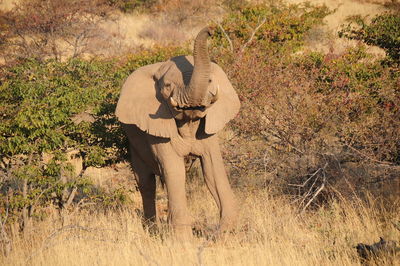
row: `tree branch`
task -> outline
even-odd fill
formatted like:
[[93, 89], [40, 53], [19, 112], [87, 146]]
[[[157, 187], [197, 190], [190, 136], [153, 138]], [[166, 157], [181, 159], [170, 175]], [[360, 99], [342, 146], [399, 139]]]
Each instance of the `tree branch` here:
[[228, 35], [224, 29], [221, 24], [213, 20], [212, 20], [221, 30], [228, 42], [229, 43], [230, 51], [233, 52], [234, 50], [232, 42]]
[[250, 38], [248, 40], [242, 47], [240, 51], [241, 52], [243, 52], [247, 46], [253, 39], [256, 33], [265, 22], [266, 22], [266, 18], [265, 17], [262, 21], [253, 31]]

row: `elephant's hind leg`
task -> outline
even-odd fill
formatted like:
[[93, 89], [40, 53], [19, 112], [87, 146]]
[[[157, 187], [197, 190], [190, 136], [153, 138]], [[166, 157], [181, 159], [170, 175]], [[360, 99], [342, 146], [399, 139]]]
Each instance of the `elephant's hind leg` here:
[[147, 166], [139, 156], [132, 146], [130, 149], [131, 163], [132, 169], [134, 173], [138, 186], [142, 199], [144, 215], [144, 224], [150, 228], [148, 229], [155, 229], [156, 217], [156, 207], [155, 203], [156, 189], [156, 183], [155, 176], [151, 169]]

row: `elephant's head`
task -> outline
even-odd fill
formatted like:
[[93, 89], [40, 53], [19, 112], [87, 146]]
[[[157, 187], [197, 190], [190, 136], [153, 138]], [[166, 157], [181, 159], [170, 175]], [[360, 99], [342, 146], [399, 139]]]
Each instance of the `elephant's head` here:
[[177, 126], [175, 120], [188, 120], [205, 119], [205, 133], [213, 134], [222, 129], [224, 125], [236, 115], [240, 107], [240, 103], [237, 95], [223, 70], [209, 59], [207, 47], [207, 39], [211, 34], [209, 28], [205, 28], [196, 36], [194, 48], [194, 56], [178, 56], [167, 61], [145, 66], [138, 69], [129, 76], [123, 86], [116, 110], [116, 115], [120, 122], [127, 124], [135, 124], [142, 130], [152, 135], [169, 138], [178, 135]]
[[177, 57], [172, 59], [166, 63], [156, 72], [154, 77], [158, 84], [163, 97], [169, 106], [172, 113], [175, 119], [184, 120], [194, 120], [205, 116], [208, 108], [218, 99], [218, 85], [213, 81], [212, 70], [212, 66], [209, 58], [207, 46], [207, 38], [212, 34], [208, 27], [200, 31], [195, 40], [193, 60], [191, 57]]

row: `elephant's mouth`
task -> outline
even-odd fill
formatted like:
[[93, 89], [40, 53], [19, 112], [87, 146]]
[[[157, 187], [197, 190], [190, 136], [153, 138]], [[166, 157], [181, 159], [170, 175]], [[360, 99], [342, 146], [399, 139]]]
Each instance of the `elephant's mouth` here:
[[200, 106], [192, 106], [184, 107], [176, 106], [176, 109], [179, 110], [195, 110], [204, 111], [206, 107], [202, 105]]

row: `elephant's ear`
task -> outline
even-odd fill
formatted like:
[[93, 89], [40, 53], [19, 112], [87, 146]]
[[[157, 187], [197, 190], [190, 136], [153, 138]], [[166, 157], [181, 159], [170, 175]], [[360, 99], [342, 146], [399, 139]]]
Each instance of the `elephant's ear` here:
[[240, 108], [240, 102], [238, 96], [235, 91], [233, 87], [225, 73], [218, 65], [212, 63], [212, 76], [211, 78], [214, 84], [214, 87], [218, 87], [218, 99], [208, 110], [206, 117], [205, 130], [207, 134], [214, 134], [221, 130], [224, 126], [227, 123], [236, 116]]
[[167, 104], [164, 100], [161, 94], [159, 85], [157, 81], [169, 68], [169, 62], [165, 63], [158, 63], [142, 67], [138, 69], [129, 76], [123, 85], [118, 103], [116, 109], [116, 115], [119, 121], [126, 124], [134, 124], [144, 131], [152, 135], [161, 137], [170, 138], [174, 137], [178, 135], [177, 128], [175, 122]]

